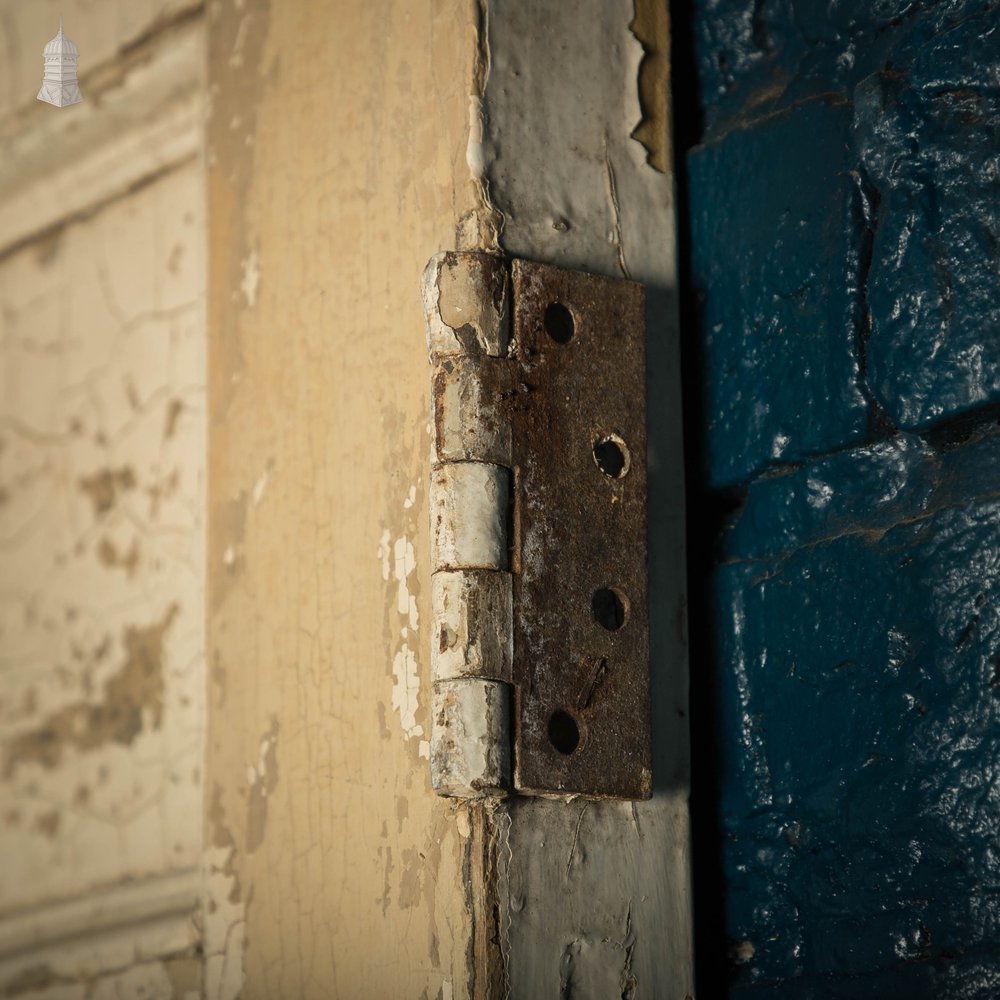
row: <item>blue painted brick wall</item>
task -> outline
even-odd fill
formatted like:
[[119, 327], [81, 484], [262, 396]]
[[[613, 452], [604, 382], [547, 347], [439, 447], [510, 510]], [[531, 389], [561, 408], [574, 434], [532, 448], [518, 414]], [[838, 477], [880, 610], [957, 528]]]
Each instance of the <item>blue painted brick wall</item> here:
[[692, 290], [703, 368], [700, 392], [705, 418], [702, 487], [746, 497], [724, 534], [711, 588], [725, 928], [732, 958], [728, 991], [731, 998], [1000, 998], [1000, 428], [1000, 5], [995, 2], [908, 3], [903, 0], [696, 0], [694, 22], [703, 134], [687, 159]]

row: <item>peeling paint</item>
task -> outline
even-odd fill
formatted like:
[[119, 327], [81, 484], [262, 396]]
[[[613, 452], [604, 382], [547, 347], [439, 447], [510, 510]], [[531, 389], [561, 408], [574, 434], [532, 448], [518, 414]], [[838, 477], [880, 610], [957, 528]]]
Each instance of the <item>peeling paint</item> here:
[[260, 280], [260, 273], [257, 250], [253, 249], [241, 264], [242, 270], [242, 279], [240, 285], [240, 290], [248, 307], [252, 308], [256, 305], [257, 293]]
[[393, 685], [391, 697], [392, 708], [398, 713], [401, 727], [407, 739], [418, 739], [424, 735], [423, 725], [417, 722], [417, 715], [420, 710], [420, 679], [417, 652], [419, 617], [416, 594], [409, 591], [408, 581], [416, 570], [416, 559], [413, 544], [405, 537], [396, 538], [389, 550], [387, 530], [380, 545], [380, 558], [383, 563], [383, 577], [388, 580], [390, 571], [396, 586], [395, 609], [401, 623], [399, 630], [400, 644], [393, 655], [392, 664]]
[[625, 252], [622, 233], [621, 215], [615, 174], [606, 134], [603, 145], [604, 151], [606, 186], [612, 221], [612, 228], [609, 238], [615, 247], [620, 271], [623, 277], [631, 279], [631, 275], [625, 259]]
[[178, 605], [171, 605], [159, 621], [144, 627], [128, 627], [123, 636], [124, 659], [120, 667], [103, 685], [102, 702], [71, 705], [46, 718], [41, 725], [4, 742], [3, 777], [10, 778], [17, 768], [33, 762], [49, 769], [56, 767], [67, 750], [91, 751], [110, 742], [130, 744], [147, 725], [155, 729], [160, 726], [163, 713], [163, 647], [165, 634], [177, 615]]
[[257, 761], [248, 768], [247, 783], [247, 801], [246, 852], [251, 855], [261, 844], [265, 833], [268, 809], [268, 796], [275, 791], [278, 781], [277, 743], [279, 731], [279, 724], [276, 716], [272, 716], [269, 730], [260, 740]]
[[267, 488], [271, 470], [271, 465], [270, 463], [255, 483], [251, 491], [251, 499], [254, 506], [259, 506], [263, 499]]
[[485, 117], [486, 113], [481, 96], [474, 94], [469, 96], [469, 134], [466, 152], [466, 161], [473, 181], [481, 185], [485, 174], [485, 157], [483, 147], [483, 138]]
[[[204, 352], [201, 171], [196, 161], [161, 161], [162, 172], [147, 176], [146, 122], [123, 127], [121, 96], [104, 89], [104, 111], [120, 123], [113, 138], [81, 118], [75, 126], [91, 145], [82, 159], [67, 136], [15, 122], [21, 150], [32, 139], [53, 154], [48, 193], [57, 201], [70, 173], [87, 188], [94, 157], [104, 156], [116, 180], [101, 181], [107, 200], [83, 203], [86, 192], [71, 197], [73, 217], [58, 219], [58, 230], [0, 252], [0, 365], [5, 377], [0, 399], [0, 489], [8, 497], [0, 512], [0, 797], [4, 802], [0, 852], [18, 862], [0, 867], [0, 995], [13, 977], [36, 960], [73, 979], [73, 996], [136, 995], [132, 987], [156, 984], [156, 995], [169, 995], [165, 958], [190, 953], [195, 895], [184, 882], [200, 857], [203, 682]], [[128, 53], [105, 68], [108, 74], [129, 63], [129, 88], [141, 92], [164, 67], [163, 51], [200, 44], [197, 20], [185, 0], [184, 32], [142, 43], [138, 62]], [[0, 201], [2, 218], [52, 211], [29, 185], [12, 202], [9, 183]], [[144, 917], [129, 926], [109, 925], [120, 902], [117, 886], [140, 901]], [[184, 122], [167, 115], [161, 135], [174, 150], [198, 141], [183, 135]], [[18, 27], [9, 42], [44, 11], [24, 4], [11, 14]], [[87, 5], [93, 24], [107, 17], [106, 0]], [[167, 85], [175, 93], [195, 88], [180, 72]], [[137, 183], [126, 191], [114, 186], [129, 176]], [[135, 144], [134, 154], [121, 155], [127, 137]], [[166, 61], [173, 71], [189, 64]]]
[[[210, 531], [213, 571], [223, 576], [224, 597], [209, 611], [211, 641], [228, 676], [225, 710], [215, 714], [209, 767], [233, 829], [234, 869], [246, 907], [239, 976], [255, 996], [436, 996], [447, 979], [455, 996], [468, 996], [466, 887], [461, 877], [462, 851], [443, 802], [427, 794], [427, 630], [426, 380], [419, 364], [421, 311], [411, 267], [448, 243], [457, 218], [476, 206], [463, 154], [467, 129], [472, 17], [467, 4], [379, 7], [355, 2], [322, 11], [305, 0], [222, 8], [211, 32], [209, 74], [220, 90], [209, 139], [218, 157], [211, 169], [212, 265], [221, 282], [211, 292], [212, 364], [220, 383], [211, 402], [212, 484], [218, 499], [246, 491], [246, 516], [239, 532], [222, 505], [213, 510]], [[268, 799], [266, 830], [250, 856], [243, 791], [274, 713], [279, 724], [280, 782]], [[253, 249], [268, 268], [251, 309], [241, 289], [245, 263]], [[271, 455], [280, 455], [280, 478], [272, 471], [262, 503], [255, 506], [252, 485]], [[245, 31], [243, 67], [233, 73], [227, 61], [239, 31]], [[302, 100], [305, 94], [351, 93], [350, 102]], [[398, 122], [406, 123], [399, 144], [382, 141]], [[227, 127], [235, 112], [244, 117], [239, 134]], [[250, 158], [243, 141], [255, 136]]]
[[[485, 173], [487, 155], [483, 142], [488, 113], [484, 98], [492, 66], [489, 35], [489, 0], [476, 0], [476, 44], [474, 52], [472, 81], [473, 91], [469, 96], [469, 115], [466, 161], [476, 194], [478, 211], [467, 216], [468, 222], [475, 222], [476, 234], [475, 246], [480, 249], [497, 250], [504, 221], [502, 215], [491, 202], [489, 181]], [[466, 243], [461, 249], [472, 249]], [[461, 224], [456, 228], [460, 232], [463, 228]]]
[[392, 548], [390, 544], [391, 535], [388, 528], [384, 528], [380, 537], [376, 557], [381, 561], [382, 569], [382, 577], [383, 581], [388, 582], [390, 577], [391, 567], [391, 556]]
[[397, 612], [407, 619], [410, 628], [416, 630], [418, 626], [418, 614], [415, 595], [408, 592], [407, 585], [407, 579], [414, 571], [416, 567], [416, 560], [412, 543], [402, 536], [396, 540], [393, 547], [394, 561], [394, 575], [398, 584], [397, 597]]
[[641, 143], [646, 151], [648, 164], [663, 175], [669, 170], [669, 67], [670, 31], [668, 6], [655, 0], [635, 0], [634, 17], [628, 28], [642, 45], [643, 53], [637, 76], [637, 84], [642, 118], [631, 133], [632, 138]]
[[97, 556], [102, 565], [108, 568], [119, 568], [124, 570], [129, 577], [134, 576], [140, 560], [140, 549], [138, 537], [134, 537], [126, 552], [120, 552], [114, 543], [110, 538], [104, 537], [99, 542], [97, 548]]
[[79, 479], [79, 489], [89, 497], [93, 505], [95, 519], [99, 517], [113, 508], [120, 497], [126, 492], [136, 488], [136, 478], [132, 469], [126, 466], [116, 469], [106, 468]]
[[203, 861], [204, 906], [203, 915], [203, 932], [205, 1000], [238, 1000], [244, 984], [243, 959], [246, 913], [238, 879], [233, 866], [236, 848], [214, 846], [205, 851]]
[[405, 645], [396, 652], [393, 659], [392, 670], [395, 681], [392, 691], [392, 707], [399, 714], [400, 724], [407, 739], [416, 739], [424, 734], [423, 726], [415, 721], [419, 707], [420, 680], [416, 653], [409, 645]]

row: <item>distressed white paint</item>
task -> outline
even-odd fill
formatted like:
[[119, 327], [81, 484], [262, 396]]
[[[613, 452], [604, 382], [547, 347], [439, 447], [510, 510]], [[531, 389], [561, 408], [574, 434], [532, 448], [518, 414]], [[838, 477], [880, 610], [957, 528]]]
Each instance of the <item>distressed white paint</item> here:
[[202, 860], [203, 902], [202, 924], [205, 965], [204, 1000], [236, 1000], [243, 987], [244, 978], [242, 961], [243, 957], [245, 926], [245, 906], [233, 866], [234, 849], [230, 846], [212, 846], [204, 852]]
[[409, 627], [415, 630], [418, 626], [418, 614], [415, 596], [408, 591], [407, 580], [416, 568], [416, 559], [413, 544], [404, 537], [399, 537], [394, 544], [394, 574], [398, 585], [397, 594], [397, 612], [407, 620]]
[[399, 648], [393, 657], [392, 670], [394, 681], [391, 698], [392, 707], [399, 715], [400, 724], [407, 739], [413, 739], [422, 736], [424, 732], [423, 726], [415, 720], [420, 707], [420, 681], [416, 651], [408, 643]]
[[439, 794], [469, 798], [494, 794], [506, 794], [510, 781], [509, 686], [500, 682], [465, 677], [455, 680], [438, 680], [433, 684], [431, 774], [432, 785]]
[[513, 623], [512, 612], [512, 583], [510, 574], [493, 571], [462, 570], [437, 572], [432, 577], [431, 605], [435, 615], [435, 633], [431, 641], [432, 671], [435, 679], [451, 679], [461, 677], [479, 677], [510, 682], [511, 675]]
[[469, 95], [469, 129], [466, 152], [466, 161], [469, 168], [471, 178], [476, 181], [482, 181], [485, 170], [485, 156], [483, 147], [484, 127], [484, 118], [485, 114], [482, 99], [479, 95]]
[[487, 357], [460, 357], [456, 356], [438, 365], [432, 375], [435, 432], [432, 438], [432, 462], [472, 460], [510, 466], [511, 460], [511, 427], [509, 417], [496, 403], [509, 384], [510, 374], [503, 362]]
[[461, 462], [439, 465], [432, 470], [430, 480], [430, 501], [432, 536], [432, 565], [437, 569], [468, 568], [506, 569], [508, 560], [506, 515], [509, 495], [509, 469], [482, 462]]
[[248, 307], [252, 308], [256, 305], [258, 287], [260, 280], [260, 271], [257, 250], [253, 249], [242, 262], [242, 275], [240, 290]]
[[[0, 866], [0, 896], [6, 909], [93, 890], [119, 879], [191, 867], [199, 856], [202, 747], [204, 396], [200, 174], [193, 164], [60, 234], [48, 254], [30, 246], [0, 262], [0, 477], [5, 499], [0, 509], [3, 558], [0, 564], [0, 733], [4, 807], [0, 825], [0, 851], [19, 863]], [[105, 712], [143, 712], [133, 732], [86, 718], [108, 700]], [[38, 743], [51, 728], [55, 745], [49, 754]], [[149, 667], [149, 688], [137, 673]]]
[[[483, 253], [446, 253], [437, 254], [429, 261], [424, 273], [422, 290], [429, 351], [432, 358], [473, 353], [468, 344], [475, 343], [477, 351], [493, 357], [502, 357], [506, 352], [509, 335], [508, 282], [506, 271], [497, 257]], [[465, 341], [458, 334], [465, 330], [469, 331]]]
[[419, 741], [418, 747], [424, 743], [425, 728], [416, 720], [420, 709], [420, 696], [421, 682], [418, 657], [419, 629], [419, 614], [416, 594], [410, 591], [408, 582], [418, 568], [413, 542], [403, 535], [390, 542], [391, 534], [385, 529], [380, 540], [378, 557], [382, 563], [383, 580], [396, 582], [394, 608], [398, 624], [398, 641], [392, 659], [391, 671], [393, 680], [390, 701], [406, 739]]
[[395, 610], [400, 622], [399, 633], [400, 640], [392, 661], [393, 684], [390, 703], [398, 718], [406, 739], [418, 739], [424, 735], [424, 727], [416, 721], [420, 707], [420, 679], [417, 652], [419, 617], [416, 595], [408, 589], [408, 580], [416, 569], [416, 558], [412, 542], [405, 537], [397, 538], [389, 551], [387, 534], [384, 576], [388, 580], [388, 568], [391, 564], [396, 587]]
[[388, 582], [390, 577], [391, 565], [391, 547], [390, 543], [391, 535], [389, 528], [384, 528], [380, 537], [376, 555], [381, 563], [382, 571], [382, 580]]
[[[0, 91], [0, 135], [0, 611], [0, 850], [11, 863], [0, 866], [0, 993], [27, 997], [182, 996], [173, 976], [201, 978], [193, 953], [201, 836], [204, 688], [204, 322], [203, 183], [199, 164], [203, 33], [191, 2], [118, 2], [67, 0], [61, 11], [79, 52], [85, 103], [60, 112], [34, 103], [40, 52], [32, 33], [44, 22], [43, 42], [59, 23], [59, 5], [43, 0], [0, 8], [7, 58]], [[30, 60], [31, 92], [18, 99], [12, 84], [23, 70], [22, 56]], [[150, 37], [125, 54], [117, 49], [147, 31]]]

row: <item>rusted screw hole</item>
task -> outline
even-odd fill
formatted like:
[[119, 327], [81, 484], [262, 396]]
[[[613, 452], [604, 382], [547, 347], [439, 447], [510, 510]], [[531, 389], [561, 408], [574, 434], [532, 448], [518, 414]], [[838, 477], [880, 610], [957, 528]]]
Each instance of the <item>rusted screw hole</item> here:
[[601, 588], [594, 592], [592, 600], [592, 609], [594, 620], [608, 631], [617, 631], [624, 625], [627, 612], [627, 606], [624, 597], [616, 591], [610, 588]]
[[597, 442], [593, 448], [594, 457], [598, 466], [605, 475], [615, 479], [623, 478], [628, 473], [630, 462], [629, 453], [622, 440], [614, 435], [610, 435]]
[[559, 302], [553, 302], [546, 309], [544, 316], [544, 326], [547, 333], [556, 343], [565, 344], [571, 340], [575, 331], [575, 326], [572, 314], [568, 308]]
[[575, 752], [580, 742], [580, 731], [577, 723], [573, 716], [563, 710], [556, 710], [550, 718], [548, 725], [548, 736], [553, 747], [560, 753], [568, 756]]

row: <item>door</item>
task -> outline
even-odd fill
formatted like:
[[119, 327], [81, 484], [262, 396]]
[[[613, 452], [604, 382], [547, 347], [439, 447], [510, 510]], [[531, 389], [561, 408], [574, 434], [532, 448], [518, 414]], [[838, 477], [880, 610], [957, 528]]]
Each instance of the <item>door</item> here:
[[[209, 709], [207, 849], [212, 863], [208, 981], [221, 995], [270, 996], [685, 996], [691, 991], [683, 518], [674, 268], [673, 191], [666, 97], [666, 15], [658, 4], [588, 3], [585, 14], [558, 3], [321, 4], [293, 2], [224, 5], [210, 22], [209, 219], [210, 241]], [[429, 376], [420, 285], [424, 265], [436, 252], [455, 249], [492, 251], [641, 281], [647, 288], [655, 794], [648, 803], [515, 797], [497, 801], [441, 799], [430, 791]]]

